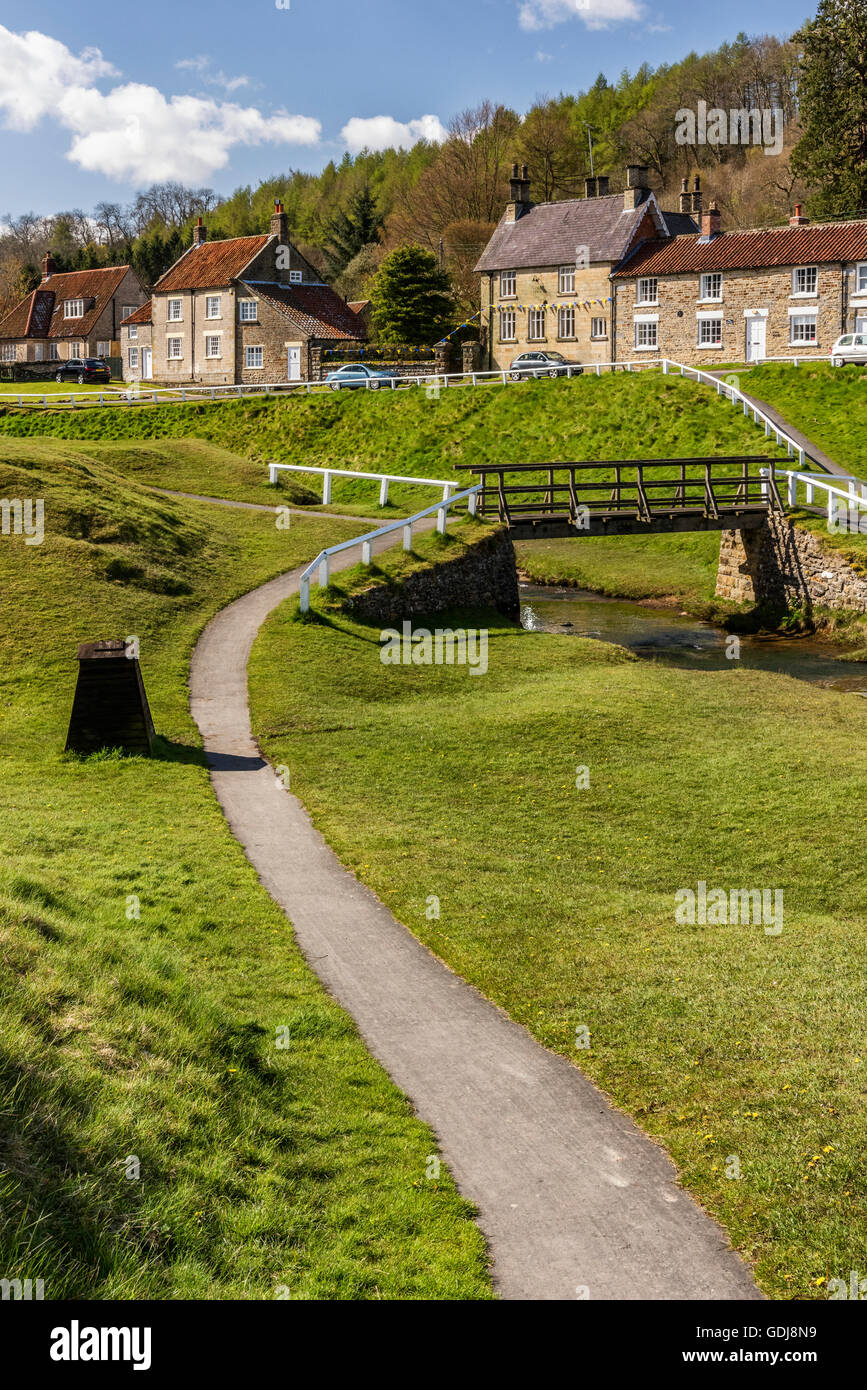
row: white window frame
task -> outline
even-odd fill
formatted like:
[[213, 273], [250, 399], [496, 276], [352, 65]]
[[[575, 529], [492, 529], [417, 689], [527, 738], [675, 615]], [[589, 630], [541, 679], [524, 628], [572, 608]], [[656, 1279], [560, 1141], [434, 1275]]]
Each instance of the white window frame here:
[[[709, 272], [701, 274], [700, 281], [700, 291], [699, 298], [700, 302], [720, 302], [723, 298], [723, 276], [721, 272]], [[715, 284], [718, 284], [718, 293], [711, 292]]]
[[[110, 356], [111, 348], [111, 344], [110, 340], [98, 340], [96, 345], [97, 349], [96, 356], [105, 359]], [[105, 348], [105, 352], [101, 350]]]
[[[818, 312], [811, 312], [802, 310], [794, 311], [789, 311], [789, 346], [796, 347], [813, 346], [818, 344]], [[796, 325], [805, 329], [812, 324], [812, 336], [796, 337]]]
[[517, 275], [515, 271], [510, 271], [506, 270], [500, 272], [500, 299], [517, 298]]
[[[247, 345], [245, 348], [245, 370], [264, 370], [264, 346], [258, 345]], [[260, 354], [261, 360], [257, 362], [250, 360], [252, 354]]]
[[[818, 298], [818, 279], [819, 269], [818, 265], [803, 265], [795, 268], [792, 273], [792, 297], [803, 298]], [[815, 287], [811, 289], [799, 288], [799, 284], [803, 278], [803, 283], [810, 283]]]
[[13, 343], [5, 343], [0, 346], [0, 358], [4, 363], [9, 362], [15, 362], [17, 359], [17, 344]]
[[289, 281], [293, 284], [299, 284], [303, 283], [303, 273], [299, 270], [290, 270], [289, 275]]
[[558, 294], [575, 294], [576, 268], [574, 265], [568, 265], [559, 267], [558, 276]]
[[183, 322], [183, 300], [179, 298], [169, 298], [167, 302], [167, 321], [172, 323]]
[[[577, 339], [576, 324], [576, 309], [572, 306], [558, 306], [558, 339], [564, 341]], [[564, 321], [571, 326], [569, 330], [564, 332]]]
[[[166, 336], [166, 359], [169, 361], [183, 360], [183, 337], [179, 336]], [[175, 345], [177, 345], [178, 351], [175, 350]]]
[[133, 305], [124, 305], [122, 309], [121, 318], [124, 319], [134, 313], [139, 306]]
[[634, 346], [636, 351], [658, 351], [658, 331], [659, 315], [641, 315], [634, 318]]
[[855, 264], [855, 293], [859, 295], [867, 295], [867, 262], [861, 262]]
[[[256, 299], [244, 298], [238, 300], [239, 321], [243, 323], [253, 323], [258, 322], [258, 302]], [[252, 306], [252, 314], [244, 311], [248, 311]]]
[[[217, 320], [222, 318], [221, 305], [221, 295], [208, 295], [206, 298], [206, 320]], [[216, 306], [215, 311], [212, 306]]]
[[41, 341], [34, 344], [34, 361], [41, 362], [44, 360], [44, 345]]
[[546, 342], [547, 331], [546, 310], [542, 308], [533, 308], [527, 310], [527, 336], [528, 342]]
[[128, 350], [128, 360], [130, 370], [137, 370], [139, 367], [139, 347], [130, 347]]
[[84, 360], [84, 345], [80, 343], [69, 343], [67, 360], [77, 359]]
[[[591, 340], [604, 340], [608, 338], [608, 321], [606, 317], [595, 317], [591, 319]], [[599, 332], [598, 325], [602, 326]]]
[[[205, 355], [206, 359], [220, 359], [222, 356], [222, 335], [218, 333], [216, 334], [205, 334]], [[217, 351], [212, 351], [211, 348], [215, 343]]]
[[51, 342], [49, 345], [49, 360], [54, 361], [60, 360], [59, 347], [57, 343]]
[[130, 341], [135, 341], [138, 337], [138, 325], [128, 325], [128, 337]]
[[76, 319], [84, 317], [85, 311], [85, 302], [83, 298], [67, 299], [64, 304], [64, 319]]
[[[723, 326], [722, 314], [713, 314], [703, 313], [697, 315], [697, 330], [696, 345], [697, 349], [716, 350], [722, 348]], [[711, 324], [714, 330], [712, 339], [709, 335]], [[707, 337], [702, 336], [707, 332]]]
[[[658, 304], [659, 282], [658, 277], [642, 277], [638, 279], [636, 290], [636, 304], [641, 305], [654, 305]], [[652, 294], [648, 294], [647, 289], [648, 286], [653, 286]]]
[[[517, 314], [514, 308], [501, 309], [499, 311], [499, 322], [500, 342], [507, 343], [513, 343], [517, 341]], [[505, 330], [507, 323], [511, 330], [508, 334]]]

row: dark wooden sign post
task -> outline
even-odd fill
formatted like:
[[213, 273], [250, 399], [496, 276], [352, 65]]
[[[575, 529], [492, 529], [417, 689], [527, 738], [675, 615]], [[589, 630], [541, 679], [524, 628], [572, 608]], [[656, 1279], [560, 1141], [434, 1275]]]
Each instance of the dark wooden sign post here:
[[149, 755], [153, 752], [154, 729], [137, 656], [133, 647], [120, 640], [104, 640], [82, 644], [78, 649], [79, 671], [65, 750], [87, 754], [110, 748], [118, 748], [132, 754]]

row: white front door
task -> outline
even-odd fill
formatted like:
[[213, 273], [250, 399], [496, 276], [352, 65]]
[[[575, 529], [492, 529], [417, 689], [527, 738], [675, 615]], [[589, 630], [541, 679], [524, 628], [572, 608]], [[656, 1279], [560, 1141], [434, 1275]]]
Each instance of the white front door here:
[[301, 380], [301, 350], [300, 346], [288, 347], [288, 356], [287, 379], [291, 381]]
[[754, 316], [747, 320], [747, 337], [746, 360], [750, 362], [764, 358], [766, 351], [766, 331], [767, 323], [764, 317]]
[[142, 380], [152, 380], [152, 351], [150, 347], [142, 347]]

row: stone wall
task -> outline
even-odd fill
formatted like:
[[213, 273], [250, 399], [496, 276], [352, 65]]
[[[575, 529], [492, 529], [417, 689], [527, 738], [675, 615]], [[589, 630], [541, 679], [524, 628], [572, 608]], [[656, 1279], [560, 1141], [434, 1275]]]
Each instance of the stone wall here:
[[365, 621], [387, 625], [415, 616], [453, 609], [493, 607], [512, 618], [517, 618], [520, 608], [515, 552], [508, 530], [501, 529], [484, 535], [465, 552], [455, 559], [446, 559], [432, 567], [416, 571], [397, 584], [379, 583], [351, 598], [348, 605], [353, 614]]
[[[612, 264], [598, 263], [579, 269], [572, 262], [569, 269], [575, 269], [574, 290], [560, 292], [559, 267], [540, 267], [517, 271], [514, 295], [502, 297], [500, 273], [493, 275], [493, 303], [490, 311], [484, 296], [488, 293], [487, 278], [483, 278], [483, 325], [489, 340], [491, 352], [491, 370], [505, 370], [517, 356], [528, 350], [559, 351], [569, 360], [586, 364], [610, 361], [611, 286], [609, 279]], [[529, 306], [541, 307], [545, 303], [543, 336], [531, 339], [528, 332]], [[578, 305], [574, 310], [574, 332], [561, 338], [558, 308], [564, 306]], [[515, 310], [515, 336], [505, 341], [501, 336], [501, 310]], [[593, 337], [592, 332], [593, 320], [604, 320], [604, 335]]]
[[812, 607], [867, 612], [867, 576], [858, 573], [839, 552], [824, 544], [815, 532], [796, 527], [789, 518], [774, 515], [757, 530], [723, 532], [716, 596], [739, 602], [752, 602], [778, 610], [796, 607], [810, 611]]

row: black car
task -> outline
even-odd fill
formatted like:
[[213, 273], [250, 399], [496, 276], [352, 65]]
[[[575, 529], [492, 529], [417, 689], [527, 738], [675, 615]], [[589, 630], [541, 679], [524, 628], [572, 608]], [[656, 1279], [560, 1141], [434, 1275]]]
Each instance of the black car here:
[[509, 371], [513, 380], [528, 379], [541, 376], [556, 377], [569, 374], [579, 376], [584, 369], [578, 364], [571, 363], [558, 352], [540, 351], [529, 351], [522, 354], [511, 362]]
[[101, 358], [71, 358], [58, 367], [55, 374], [56, 382], [61, 383], [66, 380], [73, 380], [80, 384], [103, 384], [111, 382], [111, 373], [107, 364]]

